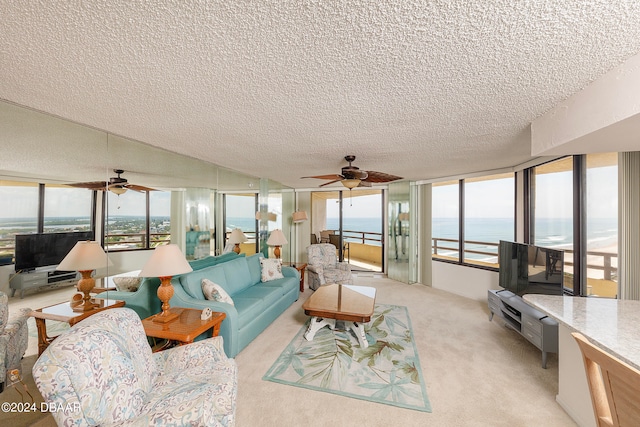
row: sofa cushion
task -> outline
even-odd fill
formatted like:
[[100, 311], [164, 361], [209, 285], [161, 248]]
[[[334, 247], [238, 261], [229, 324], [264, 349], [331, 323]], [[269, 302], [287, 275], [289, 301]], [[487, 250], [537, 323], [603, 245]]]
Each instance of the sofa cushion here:
[[282, 269], [282, 263], [280, 259], [266, 259], [264, 258], [260, 260], [262, 269], [261, 270], [261, 281], [266, 282], [277, 279], [283, 278]]
[[238, 314], [239, 328], [240, 329], [251, 323], [255, 319], [265, 310], [265, 303], [263, 299], [259, 298], [254, 298], [242, 296], [236, 296], [234, 299], [235, 306]]
[[247, 262], [246, 257], [240, 257], [219, 265], [224, 269], [226, 277], [229, 278], [223, 283], [218, 283], [233, 297], [245, 289], [255, 284], [251, 279], [251, 276]]
[[275, 288], [283, 295], [287, 294], [294, 288], [298, 288], [299, 284], [299, 281], [290, 277], [283, 277], [285, 278], [273, 280], [268, 282], [261, 283], [256, 287], [269, 288]]
[[202, 279], [207, 279], [218, 284], [229, 293], [229, 289], [227, 287], [227, 281], [223, 264], [220, 264], [198, 270], [179, 276], [179, 282], [187, 294], [196, 299], [204, 300], [205, 298], [202, 289]]
[[211, 300], [226, 303], [234, 305], [232, 298], [228, 294], [221, 286], [216, 283], [204, 278], [202, 281], [202, 290], [204, 295], [207, 300]]
[[261, 265], [260, 261], [263, 256], [261, 252], [247, 257], [246, 256], [247, 263], [251, 277], [251, 282], [254, 284], [261, 282]]
[[261, 299], [267, 306], [271, 306], [277, 303], [281, 298], [283, 294], [281, 287], [266, 287], [259, 284], [250, 288], [249, 288], [242, 292], [242, 297]]

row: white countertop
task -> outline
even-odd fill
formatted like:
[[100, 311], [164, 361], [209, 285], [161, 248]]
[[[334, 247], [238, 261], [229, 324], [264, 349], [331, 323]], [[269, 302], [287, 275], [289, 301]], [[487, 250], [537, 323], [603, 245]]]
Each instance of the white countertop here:
[[523, 300], [537, 309], [545, 313], [573, 331], [580, 332], [597, 346], [621, 359], [637, 369], [640, 369], [640, 301], [599, 298], [593, 298], [529, 294], [523, 296]]

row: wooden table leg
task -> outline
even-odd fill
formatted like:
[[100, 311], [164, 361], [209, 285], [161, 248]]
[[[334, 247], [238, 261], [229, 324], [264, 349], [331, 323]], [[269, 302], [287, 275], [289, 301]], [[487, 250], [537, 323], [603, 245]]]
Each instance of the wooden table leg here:
[[38, 356], [40, 356], [48, 346], [52, 340], [47, 336], [46, 326], [46, 322], [44, 319], [36, 318], [35, 320], [37, 328], [38, 336]]
[[300, 292], [304, 292], [305, 274], [305, 268], [301, 268], [300, 271], [301, 278], [300, 279]]

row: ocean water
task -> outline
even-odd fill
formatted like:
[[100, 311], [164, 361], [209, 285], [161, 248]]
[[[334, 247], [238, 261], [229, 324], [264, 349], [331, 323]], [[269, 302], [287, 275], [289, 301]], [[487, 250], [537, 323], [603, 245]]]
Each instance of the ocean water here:
[[[502, 240], [515, 241], [513, 220], [504, 218], [468, 218], [465, 223], [465, 241], [497, 242]], [[569, 218], [542, 218], [535, 221], [535, 245], [563, 249], [572, 249], [573, 241], [573, 221]], [[601, 250], [617, 245], [617, 218], [592, 218], [587, 220], [587, 246], [589, 250]], [[432, 237], [458, 239], [458, 220], [454, 218], [433, 218]], [[496, 246], [490, 245], [467, 244], [466, 248], [489, 252], [498, 252]], [[491, 259], [485, 255], [471, 254], [467, 257], [474, 259]], [[447, 255], [446, 252], [439, 251], [439, 254]]]

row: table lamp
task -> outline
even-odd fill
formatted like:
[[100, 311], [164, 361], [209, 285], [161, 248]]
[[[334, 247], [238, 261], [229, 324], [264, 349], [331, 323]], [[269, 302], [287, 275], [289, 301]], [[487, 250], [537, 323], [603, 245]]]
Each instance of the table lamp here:
[[154, 322], [166, 323], [175, 319], [179, 314], [170, 312], [170, 307], [169, 302], [174, 293], [174, 290], [171, 281], [172, 277], [176, 275], [191, 272], [192, 268], [187, 261], [179, 247], [175, 244], [169, 244], [156, 247], [152, 255], [142, 269], [139, 275], [141, 277], [159, 277], [161, 284], [157, 291], [158, 298], [162, 301], [162, 312], [153, 317]]
[[283, 245], [288, 243], [281, 229], [274, 229], [271, 233], [267, 241], [267, 245], [271, 246], [275, 246], [274, 250], [274, 254], [276, 258], [280, 259], [280, 247]]
[[73, 307], [73, 311], [82, 312], [89, 311], [99, 306], [98, 304], [92, 303], [90, 299], [90, 293], [95, 285], [95, 280], [91, 275], [95, 269], [103, 268], [113, 265], [101, 245], [94, 241], [79, 241], [76, 244], [56, 268], [56, 270], [65, 271], [79, 271], [82, 276], [77, 285], [77, 289], [84, 294], [83, 303]]
[[240, 252], [240, 244], [245, 242], [248, 240], [245, 234], [238, 228], [237, 228], [232, 231], [230, 236], [229, 239], [229, 243], [231, 243], [235, 245], [233, 249], [233, 251], [237, 253], [238, 255]]

